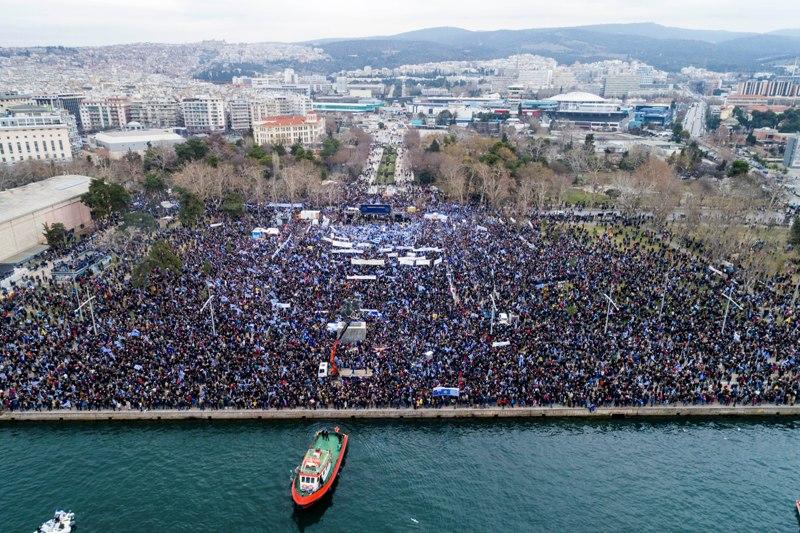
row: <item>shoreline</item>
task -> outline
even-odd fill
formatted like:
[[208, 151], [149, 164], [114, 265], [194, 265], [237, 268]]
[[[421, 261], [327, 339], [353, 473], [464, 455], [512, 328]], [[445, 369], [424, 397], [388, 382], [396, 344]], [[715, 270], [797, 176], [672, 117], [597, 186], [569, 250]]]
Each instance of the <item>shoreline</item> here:
[[719, 406], [688, 406], [618, 407], [599, 408], [590, 412], [587, 408], [552, 407], [430, 408], [304, 409], [261, 410], [257, 409], [176, 410], [170, 409], [145, 411], [131, 410], [108, 410], [86, 411], [69, 410], [57, 411], [14, 411], [0, 412], [0, 423], [23, 421], [98, 421], [165, 420], [321, 420], [344, 419], [394, 420], [407, 419], [480, 419], [503, 418], [582, 418], [605, 419], [640, 418], [723, 417], [772, 417], [777, 416], [800, 417], [800, 405]]

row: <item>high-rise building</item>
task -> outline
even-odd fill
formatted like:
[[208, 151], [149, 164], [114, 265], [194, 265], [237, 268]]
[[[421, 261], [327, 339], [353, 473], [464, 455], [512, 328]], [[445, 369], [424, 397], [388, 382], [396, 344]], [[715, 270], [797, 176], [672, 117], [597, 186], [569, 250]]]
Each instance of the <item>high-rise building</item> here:
[[100, 131], [110, 129], [118, 129], [123, 127], [130, 121], [129, 110], [131, 101], [124, 97], [109, 97], [105, 98], [87, 99], [80, 103], [80, 119], [82, 126], [84, 132]]
[[225, 131], [226, 127], [226, 119], [224, 103], [222, 99], [208, 96], [197, 96], [199, 97], [190, 98], [183, 100], [180, 105], [183, 115], [184, 125], [189, 133], [196, 133]]
[[313, 113], [301, 116], [297, 115], [268, 117], [254, 124], [253, 133], [256, 144], [280, 144], [289, 145], [299, 142], [305, 145], [317, 144], [323, 135], [325, 127], [325, 119]]
[[800, 134], [787, 137], [787, 142], [784, 157], [784, 165], [788, 168], [800, 168]]
[[21, 106], [7, 110], [7, 116], [0, 117], [0, 163], [11, 164], [26, 160], [33, 160], [68, 161], [72, 159], [72, 153], [69, 135], [69, 126], [64, 121], [60, 113], [46, 107], [30, 106]]
[[250, 101], [244, 98], [239, 98], [227, 101], [229, 120], [229, 125], [231, 130], [236, 131], [245, 131], [251, 128], [251, 122]]
[[553, 71], [549, 69], [538, 69], [534, 70], [520, 70], [518, 78], [518, 83], [525, 86], [528, 89], [532, 89], [536, 90], [550, 87], [552, 82]]
[[608, 74], [605, 80], [603, 94], [604, 98], [624, 98], [634, 93], [639, 90], [641, 83], [641, 76], [636, 73], [623, 73], [621, 74]]

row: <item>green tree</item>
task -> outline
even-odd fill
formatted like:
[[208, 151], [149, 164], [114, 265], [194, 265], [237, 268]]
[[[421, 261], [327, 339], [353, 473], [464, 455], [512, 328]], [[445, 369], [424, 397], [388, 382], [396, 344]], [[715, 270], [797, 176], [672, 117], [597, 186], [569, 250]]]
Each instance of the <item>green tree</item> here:
[[790, 230], [789, 237], [789, 243], [794, 247], [800, 249], [800, 216], [795, 216]]
[[90, 184], [89, 191], [81, 196], [81, 200], [91, 211], [93, 219], [105, 219], [113, 213], [125, 210], [130, 202], [130, 195], [121, 185], [114, 183], [107, 183], [102, 179], [92, 179]]
[[244, 199], [241, 193], [235, 191], [231, 191], [226, 194], [222, 202], [221, 209], [233, 218], [240, 218], [244, 211]]
[[144, 185], [145, 192], [152, 195], [165, 190], [166, 186], [164, 179], [162, 175], [157, 173], [150, 173], [146, 175]]
[[206, 143], [201, 138], [189, 138], [186, 142], [175, 145], [175, 151], [179, 163], [183, 164], [190, 161], [202, 159], [207, 154], [209, 149]]
[[44, 229], [43, 234], [49, 246], [57, 250], [63, 250], [68, 244], [70, 240], [70, 235], [62, 222], [57, 222], [49, 226], [46, 222], [43, 226]]
[[158, 239], [151, 247], [147, 255], [133, 268], [131, 276], [132, 282], [135, 287], [142, 287], [147, 283], [151, 274], [154, 270], [169, 271], [177, 274], [180, 273], [182, 266], [182, 261], [175, 252], [169, 242], [163, 239]]
[[157, 223], [154, 217], [150, 213], [138, 211], [125, 213], [123, 216], [123, 228], [135, 228], [149, 233], [154, 231], [157, 227]]
[[340, 143], [335, 137], [329, 136], [323, 141], [323, 145], [320, 154], [323, 158], [327, 158], [331, 157], [336, 154], [340, 147]]
[[152, 244], [147, 258], [151, 262], [152, 266], [165, 271], [170, 271], [175, 273], [179, 273], [182, 267], [182, 262], [167, 240], [159, 239]]
[[733, 177], [744, 175], [748, 173], [750, 168], [748, 163], [743, 160], [735, 160], [730, 166], [727, 173], [728, 176]]
[[204, 206], [201, 200], [195, 195], [187, 191], [182, 191], [181, 198], [181, 205], [178, 216], [182, 223], [187, 226], [194, 226], [202, 217], [204, 213]]

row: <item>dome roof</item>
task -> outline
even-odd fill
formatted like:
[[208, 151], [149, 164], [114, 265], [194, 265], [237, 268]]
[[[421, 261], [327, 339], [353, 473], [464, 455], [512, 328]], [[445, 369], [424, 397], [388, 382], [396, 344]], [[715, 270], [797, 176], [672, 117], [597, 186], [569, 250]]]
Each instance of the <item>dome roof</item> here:
[[605, 98], [586, 92], [568, 92], [570, 93], [561, 94], [548, 98], [548, 100], [563, 102], [606, 102]]
[[131, 121], [126, 124], [126, 129], [143, 129], [143, 125], [140, 122], [136, 121]]

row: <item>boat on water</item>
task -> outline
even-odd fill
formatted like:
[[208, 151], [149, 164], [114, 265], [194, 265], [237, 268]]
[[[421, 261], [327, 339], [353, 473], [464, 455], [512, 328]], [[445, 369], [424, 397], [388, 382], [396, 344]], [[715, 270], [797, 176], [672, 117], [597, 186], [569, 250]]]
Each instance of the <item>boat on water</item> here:
[[315, 504], [331, 491], [334, 483], [339, 473], [348, 443], [348, 436], [335, 427], [332, 431], [324, 429], [317, 432], [301, 463], [295, 470], [292, 478], [291, 491], [293, 501], [299, 508], [307, 508]]
[[800, 515], [800, 499], [796, 500], [796, 508], [799, 515]]
[[41, 525], [34, 533], [68, 533], [72, 531], [72, 527], [74, 524], [74, 513], [61, 510], [56, 510], [53, 518]]

